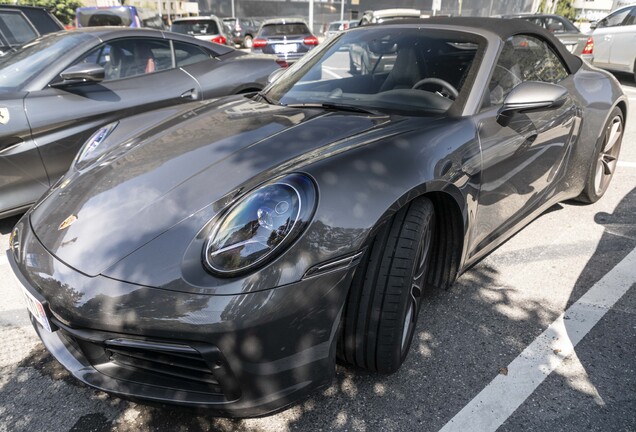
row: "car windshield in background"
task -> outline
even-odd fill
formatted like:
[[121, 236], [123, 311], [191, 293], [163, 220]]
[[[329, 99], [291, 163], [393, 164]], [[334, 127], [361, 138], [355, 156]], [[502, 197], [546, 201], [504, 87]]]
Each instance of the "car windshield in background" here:
[[193, 21], [188, 20], [183, 22], [176, 22], [172, 24], [171, 30], [177, 33], [195, 35], [218, 34], [220, 33], [217, 23], [213, 20], [199, 20]]
[[[336, 37], [333, 43], [326, 44], [314, 55], [302, 60], [287, 72], [264, 94], [269, 101], [285, 105], [310, 107], [319, 106], [330, 109], [379, 111], [407, 115], [432, 115], [445, 113], [470, 85], [469, 81], [470, 71], [476, 67], [477, 53], [485, 48], [485, 41], [477, 36], [459, 32], [433, 29], [399, 28], [388, 26], [368, 31], [350, 31]], [[362, 67], [356, 66], [357, 59], [363, 56], [370, 65]]]
[[77, 15], [80, 27], [107, 26], [124, 26], [129, 27], [133, 22], [132, 14], [130, 9], [125, 7], [119, 8], [97, 9], [86, 9], [78, 10]]
[[579, 31], [573, 24], [566, 20], [550, 17], [524, 17], [523, 19], [533, 23], [542, 27], [552, 33], [579, 33]]
[[84, 41], [92, 39], [92, 35], [79, 33], [54, 33], [45, 36], [25, 45], [19, 50], [0, 58], [0, 89], [7, 90], [20, 90], [34, 77], [57, 62]]
[[0, 31], [5, 37], [10, 45], [20, 45], [38, 37], [38, 34], [20, 12], [14, 11], [0, 11]]
[[290, 35], [298, 35], [309, 34], [311, 33], [309, 29], [306, 24], [302, 23], [282, 23], [280, 24], [267, 24], [263, 26], [260, 32], [261, 37], [277, 36]]

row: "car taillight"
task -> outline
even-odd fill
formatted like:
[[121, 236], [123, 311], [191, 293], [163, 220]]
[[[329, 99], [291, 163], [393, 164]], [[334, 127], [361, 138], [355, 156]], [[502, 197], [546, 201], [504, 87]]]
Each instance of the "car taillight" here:
[[287, 68], [289, 65], [287, 61], [285, 60], [277, 59], [276, 62], [281, 68]]
[[227, 40], [222, 34], [211, 39], [211, 41], [220, 44], [225, 45], [227, 41]]
[[258, 38], [253, 40], [253, 48], [262, 48], [266, 46], [267, 44], [267, 40], [263, 39], [258, 39]]
[[305, 45], [308, 45], [313, 46], [318, 45], [319, 41], [318, 40], [315, 36], [311, 36], [309, 37], [305, 37], [303, 41]]
[[593, 54], [594, 42], [593, 38], [591, 37], [590, 36], [587, 40], [586, 44], [582, 52], [582, 54]]

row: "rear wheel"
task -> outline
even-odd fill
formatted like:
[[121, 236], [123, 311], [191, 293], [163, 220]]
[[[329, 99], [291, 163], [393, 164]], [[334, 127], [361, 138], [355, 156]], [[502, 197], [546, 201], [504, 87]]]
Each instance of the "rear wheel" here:
[[584, 189], [582, 193], [577, 200], [587, 203], [593, 203], [599, 200], [605, 193], [610, 183], [616, 167], [621, 146], [624, 127], [624, 123], [623, 114], [617, 106], [612, 112], [606, 125], [596, 150], [596, 156], [589, 170]]
[[341, 360], [369, 370], [387, 373], [395, 372], [401, 365], [408, 354], [415, 330], [430, 260], [434, 226], [434, 207], [429, 199], [417, 198], [395, 214], [378, 233], [366, 253], [353, 280], [341, 321], [338, 345], [338, 356]]
[[246, 48], [252, 48], [253, 43], [253, 39], [250, 35], [246, 35], [244, 38], [243, 43], [243, 47]]

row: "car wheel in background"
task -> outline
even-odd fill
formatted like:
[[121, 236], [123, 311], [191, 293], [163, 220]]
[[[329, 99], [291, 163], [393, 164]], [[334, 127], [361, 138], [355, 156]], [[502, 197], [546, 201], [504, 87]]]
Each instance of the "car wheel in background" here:
[[425, 287], [431, 252], [434, 226], [434, 207], [430, 200], [422, 197], [414, 200], [395, 214], [380, 230], [367, 250], [355, 274], [345, 305], [339, 331], [338, 356], [341, 360], [366, 369], [386, 373], [395, 372], [405, 360], [414, 334], [423, 291]]
[[606, 191], [616, 168], [621, 145], [624, 128], [624, 120], [622, 112], [618, 107], [615, 107], [610, 115], [596, 149], [594, 159], [589, 170], [583, 192], [576, 200], [587, 203], [593, 203], [599, 200]]

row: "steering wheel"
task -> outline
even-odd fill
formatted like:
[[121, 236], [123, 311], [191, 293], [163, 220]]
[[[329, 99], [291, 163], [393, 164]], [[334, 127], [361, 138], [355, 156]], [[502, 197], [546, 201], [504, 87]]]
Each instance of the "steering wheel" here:
[[452, 99], [456, 99], [458, 96], [458, 90], [452, 85], [446, 81], [438, 78], [428, 77], [430, 78], [425, 78], [415, 83], [412, 87], [412, 89], [417, 89], [427, 84], [437, 85], [441, 87], [449, 93], [449, 95]]

